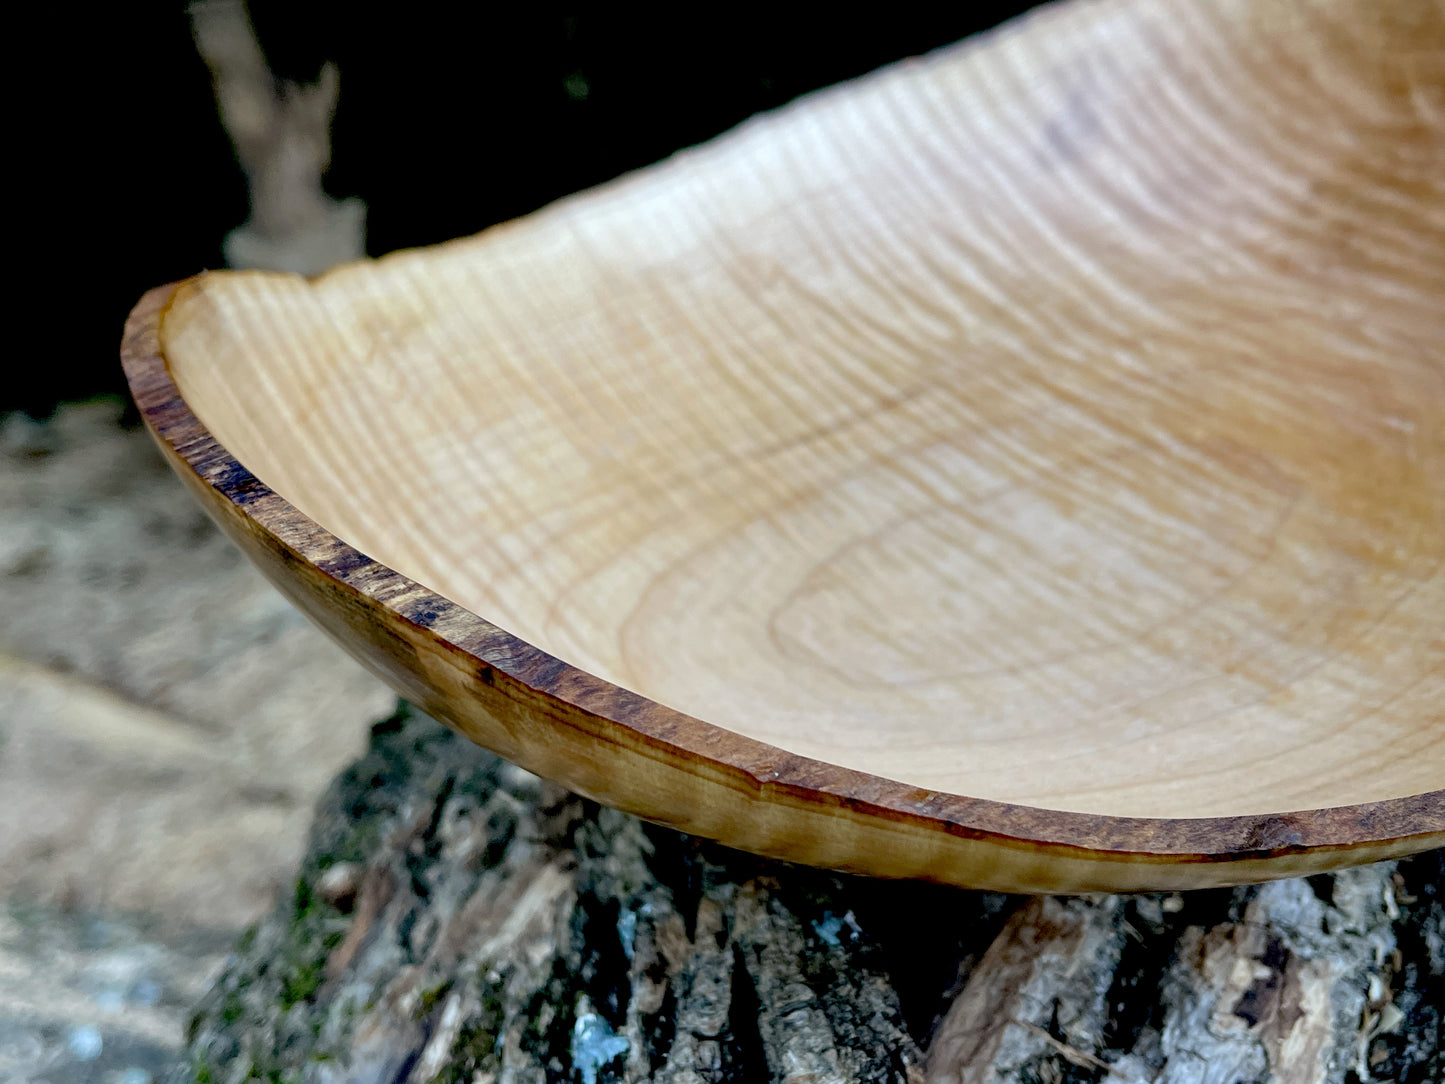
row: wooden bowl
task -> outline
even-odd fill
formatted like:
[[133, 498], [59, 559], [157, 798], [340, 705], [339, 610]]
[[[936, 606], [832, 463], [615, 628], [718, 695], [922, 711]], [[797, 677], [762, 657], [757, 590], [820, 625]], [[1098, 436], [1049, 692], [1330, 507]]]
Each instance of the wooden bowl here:
[[999, 32], [812, 97], [657, 166], [465, 241], [339, 269], [315, 280], [259, 273], [209, 274], [147, 294], [130, 320], [123, 356], [138, 405], [180, 475], [243, 548], [299, 606], [401, 693], [484, 746], [599, 801], [739, 848], [828, 867], [1010, 890], [1160, 889], [1225, 884], [1327, 869], [1445, 844], [1445, 10], [1436, 2], [1104, 2], [1053, 7]]

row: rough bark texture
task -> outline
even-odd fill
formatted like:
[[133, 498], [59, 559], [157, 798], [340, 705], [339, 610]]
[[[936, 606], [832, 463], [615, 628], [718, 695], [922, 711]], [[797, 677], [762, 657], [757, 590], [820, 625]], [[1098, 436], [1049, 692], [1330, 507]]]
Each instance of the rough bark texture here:
[[370, 752], [336, 782], [319, 809], [312, 842], [293, 891], [240, 945], [194, 1020], [188, 1080], [615, 1082], [1043, 1082], [1438, 1081], [1445, 982], [1445, 863], [1440, 852], [1329, 876], [1249, 888], [1166, 896], [1028, 899], [846, 877], [756, 859], [597, 807], [506, 764], [405, 708], [374, 728]]

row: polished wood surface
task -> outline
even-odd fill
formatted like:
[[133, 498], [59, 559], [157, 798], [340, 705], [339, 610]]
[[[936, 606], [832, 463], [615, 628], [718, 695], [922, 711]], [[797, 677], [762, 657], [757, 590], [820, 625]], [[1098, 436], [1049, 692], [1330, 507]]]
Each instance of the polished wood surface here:
[[466, 241], [342, 268], [314, 281], [264, 274], [209, 274], [147, 300], [133, 322], [127, 362], [142, 411], [207, 503], [300, 603], [413, 696], [504, 755], [609, 802], [743, 847], [849, 868], [1011, 888], [1165, 887], [1276, 875], [1445, 842], [1445, 5], [1434, 2], [1104, 2], [1057, 5], [1002, 31], [813, 97], [651, 169]]

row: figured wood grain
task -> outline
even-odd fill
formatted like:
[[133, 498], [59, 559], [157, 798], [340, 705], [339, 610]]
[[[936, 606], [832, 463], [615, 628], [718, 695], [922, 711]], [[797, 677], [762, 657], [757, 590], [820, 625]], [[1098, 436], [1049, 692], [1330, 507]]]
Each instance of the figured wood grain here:
[[[1291, 872], [1275, 851], [1309, 851], [1310, 868], [1445, 841], [1445, 7], [1436, 3], [1106, 1], [1055, 6], [1000, 32], [813, 97], [651, 169], [463, 242], [342, 268], [314, 281], [267, 274], [204, 275], [138, 309], [127, 361], [143, 412], [214, 509], [309, 610], [433, 711], [520, 763], [625, 808], [751, 849], [835, 865], [1009, 887], [1197, 883]], [[1242, 859], [1230, 871], [1163, 870], [1164, 855]], [[1078, 868], [1022, 844], [1081, 849]]]

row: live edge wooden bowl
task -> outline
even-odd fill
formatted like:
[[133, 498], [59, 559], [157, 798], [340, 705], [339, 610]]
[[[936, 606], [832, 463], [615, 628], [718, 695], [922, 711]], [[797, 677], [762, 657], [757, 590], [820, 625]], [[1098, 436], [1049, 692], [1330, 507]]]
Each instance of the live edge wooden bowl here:
[[1445, 844], [1445, 10], [1439, 2], [1101, 2], [1052, 7], [1001, 31], [817, 95], [642, 172], [465, 241], [338, 269], [314, 281], [265, 273], [209, 274], [147, 294], [128, 324], [123, 356], [136, 401], [173, 466], [246, 553], [310, 616], [402, 694], [484, 746], [601, 802], [743, 849], [822, 866], [1014, 891], [1181, 889], [1308, 873]]

